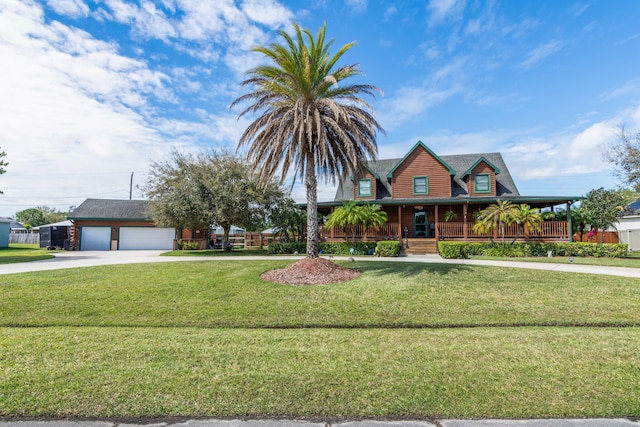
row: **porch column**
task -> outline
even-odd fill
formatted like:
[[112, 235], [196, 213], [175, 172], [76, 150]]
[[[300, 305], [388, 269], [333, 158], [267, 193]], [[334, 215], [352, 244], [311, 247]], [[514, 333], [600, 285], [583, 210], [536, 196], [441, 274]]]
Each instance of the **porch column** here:
[[567, 225], [568, 229], [567, 230], [569, 242], [573, 242], [572, 223], [572, 217], [570, 207], [571, 209], [571, 204], [569, 201], [566, 203], [567, 221]]
[[464, 240], [468, 240], [468, 225], [467, 220], [468, 208], [468, 204], [464, 204], [463, 207], [463, 236]]
[[401, 213], [402, 209], [401, 205], [398, 205], [397, 211], [398, 219], [398, 238], [399, 242], [402, 242], [402, 226]]
[[439, 239], [439, 232], [438, 228], [439, 216], [439, 205], [436, 204], [435, 207], [435, 238], [437, 242]]
[[[333, 242], [334, 237], [334, 233], [335, 227], [332, 227], [330, 231], [330, 237]], [[332, 205], [331, 209], [331, 213], [335, 212], [334, 211], [334, 207]]]

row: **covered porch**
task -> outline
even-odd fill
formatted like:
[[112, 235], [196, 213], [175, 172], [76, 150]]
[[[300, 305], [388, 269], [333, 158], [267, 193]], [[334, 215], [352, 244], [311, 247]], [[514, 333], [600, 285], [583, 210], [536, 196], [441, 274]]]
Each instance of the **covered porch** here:
[[[490, 234], [478, 234], [473, 232], [474, 220], [474, 213], [491, 205], [496, 200], [470, 200], [454, 201], [450, 199], [442, 201], [428, 200], [408, 200], [394, 203], [374, 202], [381, 204], [388, 217], [388, 221], [386, 225], [377, 230], [360, 226], [353, 226], [348, 229], [326, 229], [323, 224], [319, 224], [319, 241], [339, 241], [352, 240], [361, 241], [400, 240], [404, 247], [420, 240], [431, 240], [436, 242], [441, 240], [480, 241], [501, 238], [497, 229]], [[510, 240], [529, 241], [572, 241], [570, 218], [567, 220], [558, 220], [544, 221], [540, 230], [529, 230], [515, 224], [505, 227], [505, 238]], [[527, 203], [533, 208], [548, 208], [552, 210], [559, 206], [569, 212], [572, 201], [564, 199], [556, 200], [548, 198], [544, 199], [526, 198], [521, 197], [511, 203]], [[331, 207], [319, 205], [318, 211], [323, 215], [328, 215], [337, 207], [334, 202]]]

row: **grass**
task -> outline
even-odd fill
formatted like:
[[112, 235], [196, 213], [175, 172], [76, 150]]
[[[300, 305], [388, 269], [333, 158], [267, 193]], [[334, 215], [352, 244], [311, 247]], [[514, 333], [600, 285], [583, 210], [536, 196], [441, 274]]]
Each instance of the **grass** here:
[[292, 261], [274, 259], [266, 261], [249, 261], [185, 262], [154, 265], [142, 264], [97, 267], [2, 276], [0, 291], [0, 326], [139, 326], [264, 328], [337, 327], [359, 328], [370, 327], [425, 327], [531, 325], [640, 325], [640, 281], [630, 278], [461, 265], [379, 262], [342, 262], [365, 272], [360, 278], [340, 284], [304, 287], [291, 287], [266, 282], [258, 277], [263, 271], [285, 266]]
[[161, 254], [163, 256], [178, 256], [201, 257], [216, 257], [239, 256], [260, 256], [269, 255], [267, 249], [235, 249], [229, 252], [221, 250], [178, 250], [166, 252]]
[[10, 244], [9, 248], [0, 248], [0, 264], [4, 264], [26, 262], [49, 259], [53, 258], [54, 256], [50, 254], [47, 250], [39, 248], [39, 245], [25, 244]]
[[217, 417], [434, 418], [625, 417], [640, 414], [640, 280], [629, 278], [462, 265], [403, 263], [376, 261], [341, 263], [364, 271], [360, 278], [343, 284], [291, 287], [259, 280], [259, 273], [292, 262], [276, 258], [265, 261], [225, 260], [95, 267], [1, 276], [0, 285], [0, 417], [114, 417], [211, 416]]
[[640, 253], [634, 252], [629, 252], [626, 258], [593, 257], [570, 257], [559, 257], [559, 256], [548, 258], [550, 257], [499, 257], [477, 256], [471, 256], [470, 259], [485, 260], [514, 261], [547, 263], [570, 264], [594, 265], [599, 266], [626, 267], [629, 268], [640, 268]]

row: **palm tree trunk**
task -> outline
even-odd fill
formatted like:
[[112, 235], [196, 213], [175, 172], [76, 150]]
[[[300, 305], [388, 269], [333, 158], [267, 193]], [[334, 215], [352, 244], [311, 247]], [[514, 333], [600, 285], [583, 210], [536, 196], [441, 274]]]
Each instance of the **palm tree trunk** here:
[[319, 257], [318, 244], [318, 237], [317, 192], [317, 179], [315, 173], [313, 154], [309, 152], [307, 155], [306, 164], [306, 175], [305, 179], [307, 196], [307, 258], [315, 259]]

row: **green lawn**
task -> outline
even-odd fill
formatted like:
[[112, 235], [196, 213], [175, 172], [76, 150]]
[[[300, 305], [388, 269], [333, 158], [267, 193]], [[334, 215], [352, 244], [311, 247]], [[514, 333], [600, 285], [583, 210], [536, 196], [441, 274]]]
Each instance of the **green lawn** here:
[[275, 259], [266, 261], [225, 260], [97, 267], [0, 276], [0, 417], [52, 417], [263, 416], [363, 418], [382, 417], [423, 418], [625, 417], [640, 414], [640, 279], [461, 265], [398, 263], [379, 261], [344, 263], [365, 273], [349, 283], [292, 287], [263, 282], [257, 275], [271, 268], [284, 266], [292, 261]]
[[5, 264], [22, 262], [26, 262], [49, 259], [54, 257], [50, 252], [45, 249], [41, 249], [38, 245], [26, 244], [10, 244], [9, 248], [0, 248], [0, 264]]
[[533, 262], [548, 263], [571, 264], [593, 265], [635, 268], [640, 268], [640, 252], [629, 252], [625, 258], [593, 257], [562, 257], [558, 256], [554, 257], [524, 257], [520, 258], [516, 257], [497, 257], [475, 256], [471, 256], [470, 259], [485, 260], [514, 261]]

